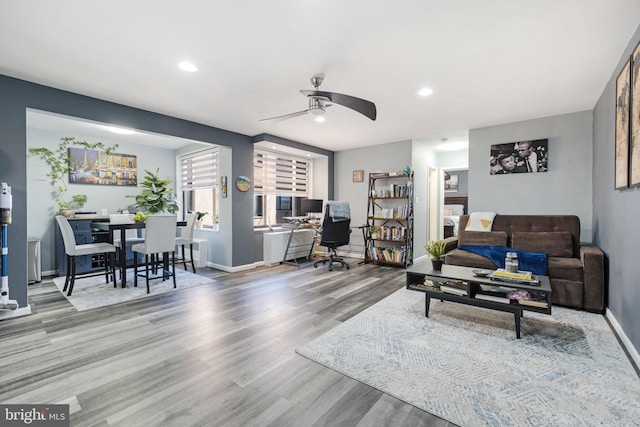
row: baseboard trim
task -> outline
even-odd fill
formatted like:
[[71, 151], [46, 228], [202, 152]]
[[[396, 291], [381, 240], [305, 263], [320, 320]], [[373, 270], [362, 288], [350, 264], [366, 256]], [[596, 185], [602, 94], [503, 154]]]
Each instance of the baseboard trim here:
[[30, 315], [32, 314], [30, 305], [25, 306], [27, 307], [20, 307], [15, 310], [0, 310], [0, 320], [2, 320], [19, 317]]
[[232, 267], [209, 262], [207, 262], [207, 267], [213, 268], [227, 272], [231, 273], [249, 270], [256, 268], [263, 265], [263, 261], [253, 263], [240, 266], [234, 266]]
[[640, 355], [637, 350], [627, 336], [619, 323], [611, 311], [607, 307], [605, 315], [614, 330], [619, 338], [619, 339], [632, 360], [635, 364], [637, 370], [640, 369]]

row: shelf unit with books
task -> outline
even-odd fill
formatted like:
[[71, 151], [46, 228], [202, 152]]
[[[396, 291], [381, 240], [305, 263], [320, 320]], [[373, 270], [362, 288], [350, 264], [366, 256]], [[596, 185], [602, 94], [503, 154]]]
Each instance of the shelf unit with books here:
[[405, 173], [385, 173], [369, 173], [367, 219], [365, 237], [366, 250], [365, 255], [365, 263], [370, 263], [405, 268], [413, 264], [413, 172]]

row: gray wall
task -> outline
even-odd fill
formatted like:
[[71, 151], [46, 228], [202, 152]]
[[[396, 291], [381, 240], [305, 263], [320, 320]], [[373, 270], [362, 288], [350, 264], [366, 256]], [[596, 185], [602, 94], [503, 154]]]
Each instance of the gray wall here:
[[[39, 171], [47, 165], [38, 157], [28, 154], [27, 161], [27, 213], [28, 235], [41, 240], [41, 262], [43, 274], [53, 274], [55, 270], [55, 222], [53, 218], [58, 211], [49, 181], [40, 175]], [[160, 169], [160, 177], [171, 180], [175, 186], [176, 163], [174, 150], [124, 143], [115, 137], [111, 139], [102, 139], [106, 146], [120, 144], [115, 152], [137, 155], [139, 182], [144, 178], [144, 171]], [[110, 213], [115, 213], [120, 208], [125, 209], [135, 201], [125, 196], [139, 194], [142, 189], [138, 186], [109, 186], [70, 184], [67, 199], [76, 194], [86, 194], [89, 200], [82, 210], [99, 212], [103, 209], [108, 209]], [[99, 142], [94, 138], [83, 135], [75, 135], [62, 134], [56, 131], [27, 128], [27, 147], [47, 147], [55, 151], [62, 137], [73, 136], [79, 141]]]
[[464, 196], [468, 195], [468, 170], [451, 170], [448, 172], [452, 175], [458, 175], [458, 190], [454, 191], [445, 192], [445, 197], [450, 196]]
[[[356, 227], [366, 223], [368, 196], [368, 174], [377, 171], [399, 171], [407, 165], [411, 166], [411, 140], [393, 143], [372, 146], [364, 148], [342, 151], [335, 153], [335, 200], [350, 202], [351, 218], [351, 226]], [[364, 252], [363, 242], [361, 231], [353, 229], [351, 237], [351, 247], [347, 249], [354, 252], [353, 256], [362, 256]], [[352, 176], [354, 170], [364, 170], [364, 177], [363, 182], [353, 182]]]
[[[0, 149], [0, 179], [12, 185], [13, 201], [13, 221], [8, 232], [10, 290], [11, 298], [16, 299], [22, 308], [27, 305], [27, 226], [26, 127], [26, 109], [31, 108], [142, 130], [233, 147], [232, 176], [245, 175], [253, 178], [253, 145], [251, 137], [200, 124], [88, 97], [0, 75]], [[233, 240], [238, 243], [233, 247], [233, 265], [245, 265], [254, 263], [252, 244], [254, 239], [252, 220], [253, 205], [252, 192], [241, 193], [230, 184], [229, 189], [233, 194]]]
[[[638, 307], [640, 300], [640, 264], [637, 257], [640, 252], [640, 222], [637, 217], [640, 210], [640, 188], [636, 188], [619, 191], [614, 191], [615, 109], [615, 79], [632, 51], [640, 40], [640, 28], [632, 38], [626, 50], [624, 51], [593, 111], [593, 143], [594, 152], [593, 175], [593, 217], [594, 241], [607, 254], [608, 264], [608, 309], [620, 325], [627, 337], [636, 349], [640, 349], [640, 311]], [[637, 116], [640, 112], [633, 112]]]
[[[502, 214], [575, 214], [581, 219], [581, 241], [592, 243], [592, 111], [585, 111], [575, 113], [471, 130], [469, 134], [469, 211], [490, 211]], [[549, 140], [549, 172], [539, 173], [504, 175], [489, 175], [489, 157], [491, 145], [525, 140], [545, 138]]]

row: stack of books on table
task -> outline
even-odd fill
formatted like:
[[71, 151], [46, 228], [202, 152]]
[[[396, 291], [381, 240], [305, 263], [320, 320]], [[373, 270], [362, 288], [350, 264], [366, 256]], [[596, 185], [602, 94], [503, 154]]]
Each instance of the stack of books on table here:
[[440, 291], [461, 296], [468, 296], [467, 288], [467, 284], [464, 282], [453, 282], [445, 282], [440, 285]]
[[526, 284], [533, 285], [539, 285], [540, 283], [538, 279], [529, 271], [508, 272], [504, 269], [499, 269], [491, 273], [489, 277], [493, 280], [501, 281], [506, 282]]

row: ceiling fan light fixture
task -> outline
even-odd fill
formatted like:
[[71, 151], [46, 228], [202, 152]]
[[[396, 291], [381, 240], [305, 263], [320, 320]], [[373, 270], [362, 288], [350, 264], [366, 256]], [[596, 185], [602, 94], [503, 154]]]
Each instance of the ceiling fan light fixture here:
[[198, 71], [198, 67], [194, 64], [190, 62], [186, 61], [185, 61], [178, 63], [178, 67], [182, 70], [188, 72], [194, 72]]
[[324, 115], [316, 115], [314, 119], [317, 122], [325, 122], [325, 120], [326, 120]]

